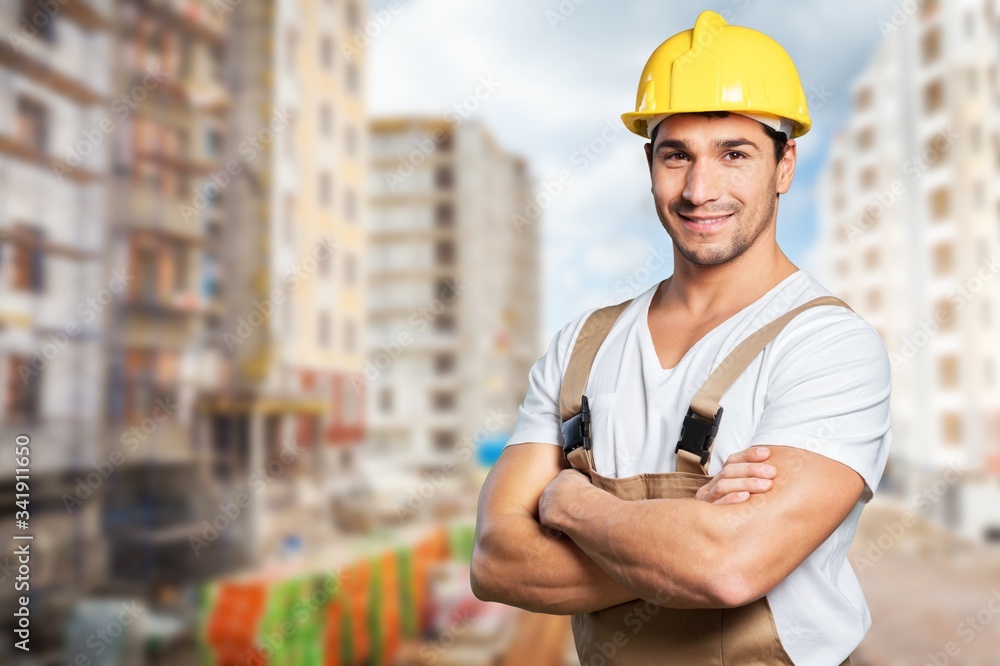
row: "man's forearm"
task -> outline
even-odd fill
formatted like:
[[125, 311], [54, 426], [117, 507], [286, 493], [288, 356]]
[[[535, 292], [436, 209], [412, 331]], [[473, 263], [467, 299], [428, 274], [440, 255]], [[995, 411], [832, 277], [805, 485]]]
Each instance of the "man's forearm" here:
[[639, 598], [672, 608], [718, 608], [736, 605], [745, 598], [744, 581], [724, 564], [728, 555], [724, 531], [716, 529], [722, 508], [692, 499], [663, 499], [632, 501], [621, 500], [597, 487], [582, 493], [572, 510], [561, 515], [558, 525], [590, 559], [624, 588]]
[[563, 615], [591, 612], [636, 599], [636, 595], [625, 589], [566, 536], [549, 530], [527, 513], [511, 514], [493, 520], [488, 531], [479, 535], [473, 559], [472, 574], [473, 590], [480, 599], [499, 602], [536, 612]]

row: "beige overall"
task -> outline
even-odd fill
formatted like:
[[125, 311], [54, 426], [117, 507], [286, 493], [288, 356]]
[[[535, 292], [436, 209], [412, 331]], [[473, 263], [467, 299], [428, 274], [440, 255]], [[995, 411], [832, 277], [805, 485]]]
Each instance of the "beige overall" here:
[[[677, 664], [703, 666], [766, 666], [792, 664], [778, 636], [774, 620], [766, 596], [743, 607], [724, 609], [670, 609], [637, 599], [602, 610], [572, 617], [572, 630], [582, 666], [606, 664]], [[592, 484], [624, 500], [693, 498], [697, 490], [712, 478], [707, 474], [713, 439], [709, 439], [701, 456], [683, 449], [677, 451], [677, 472], [641, 474], [624, 478], [606, 478], [595, 471], [592, 451], [581, 446], [568, 453], [569, 464], [590, 477]], [[820, 297], [797, 307], [761, 328], [736, 347], [715, 369], [693, 399], [690, 410], [704, 423], [714, 422], [722, 396], [759, 353], [797, 315], [808, 308], [823, 305], [850, 306], [835, 297]], [[561, 417], [566, 421], [581, 411], [582, 397], [596, 354], [621, 312], [631, 301], [597, 310], [586, 320], [573, 349], [563, 381], [560, 398]], [[598, 447], [608, 442], [594, 442]]]

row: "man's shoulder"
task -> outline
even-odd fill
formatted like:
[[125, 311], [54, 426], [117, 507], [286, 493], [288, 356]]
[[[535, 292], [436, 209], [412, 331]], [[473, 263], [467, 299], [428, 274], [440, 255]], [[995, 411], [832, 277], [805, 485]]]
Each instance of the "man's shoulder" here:
[[620, 300], [612, 299], [599, 305], [588, 308], [575, 316], [561, 327], [556, 336], [563, 345], [570, 346], [574, 344], [588, 320], [599, 311], [604, 311], [610, 318], [614, 317], [612, 321], [605, 320], [608, 324], [613, 324], [622, 319], [623, 315], [640, 296]]
[[[776, 357], [803, 357], [807, 355], [837, 356], [841, 362], [849, 362], [852, 358], [863, 357], [870, 362], [879, 364], [888, 363], [888, 353], [878, 332], [865, 318], [849, 307], [837, 304], [813, 306], [796, 315], [775, 338], [773, 347]], [[805, 272], [802, 278], [789, 287], [786, 293], [775, 294], [763, 318], [770, 321], [818, 297], [836, 296], [809, 273]]]

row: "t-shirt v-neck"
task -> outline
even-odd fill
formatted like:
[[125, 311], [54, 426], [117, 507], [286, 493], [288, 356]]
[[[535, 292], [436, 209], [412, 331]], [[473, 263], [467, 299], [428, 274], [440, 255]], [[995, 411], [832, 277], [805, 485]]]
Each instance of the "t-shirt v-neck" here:
[[663, 368], [654, 344], [649, 326], [648, 319], [651, 302], [663, 281], [647, 291], [647, 296], [639, 314], [641, 333], [640, 339], [643, 347], [643, 361], [648, 371], [663, 379], [667, 379], [708, 339], [741, 316], [772, 296], [790, 282], [795, 279], [804, 272], [800, 269], [788, 276], [759, 298], [717, 325], [700, 338], [684, 353], [675, 366], [668, 368]]

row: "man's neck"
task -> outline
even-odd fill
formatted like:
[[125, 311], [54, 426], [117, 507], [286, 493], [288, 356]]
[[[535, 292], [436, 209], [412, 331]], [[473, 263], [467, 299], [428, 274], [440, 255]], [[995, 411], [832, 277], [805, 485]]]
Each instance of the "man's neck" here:
[[674, 274], [662, 283], [654, 295], [650, 310], [683, 311], [696, 318], [709, 318], [718, 313], [737, 312], [760, 298], [782, 281], [799, 270], [776, 246], [772, 256], [763, 262], [757, 257], [742, 256], [723, 265], [709, 266], [696, 265], [686, 260], [675, 250]]

